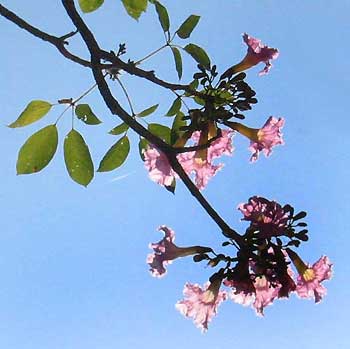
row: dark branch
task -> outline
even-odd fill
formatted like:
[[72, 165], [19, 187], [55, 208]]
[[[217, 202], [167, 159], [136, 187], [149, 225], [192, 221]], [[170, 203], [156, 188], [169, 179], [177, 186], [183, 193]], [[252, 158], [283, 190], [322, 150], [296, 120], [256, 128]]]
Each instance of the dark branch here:
[[140, 125], [120, 106], [111, 93], [109, 88], [99, 67], [101, 58], [104, 58], [104, 54], [101, 51], [97, 42], [92, 33], [80, 16], [75, 7], [73, 0], [62, 0], [63, 5], [72, 21], [80, 33], [91, 54], [91, 61], [93, 73], [100, 92], [107, 106], [113, 114], [116, 114], [140, 135], [155, 145], [166, 154], [171, 165], [194, 197], [195, 197], [210, 216], [215, 221], [222, 231], [224, 235], [233, 239], [240, 245], [244, 244], [242, 236], [229, 227], [227, 223], [225, 222], [208, 202], [187, 175], [178, 161], [172, 147], [169, 146]]
[[73, 35], [72, 33], [59, 37], [54, 36], [42, 31], [28, 23], [18, 16], [13, 12], [9, 10], [0, 4], [0, 15], [1, 15], [19, 27], [25, 30], [36, 37], [55, 46], [62, 55], [68, 59], [74, 62], [86, 67], [90, 67], [90, 62], [87, 61], [71, 53], [67, 50], [65, 46], [68, 43], [64, 40]]

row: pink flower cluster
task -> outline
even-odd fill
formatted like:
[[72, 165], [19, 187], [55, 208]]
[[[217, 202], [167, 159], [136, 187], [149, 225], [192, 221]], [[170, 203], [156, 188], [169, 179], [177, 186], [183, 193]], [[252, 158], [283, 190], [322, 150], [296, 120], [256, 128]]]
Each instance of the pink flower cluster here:
[[[179, 154], [177, 158], [186, 173], [194, 176], [194, 180], [197, 188], [201, 190], [205, 188], [208, 182], [224, 165], [221, 163], [217, 165], [213, 164], [213, 160], [223, 155], [231, 155], [233, 151], [232, 141], [233, 131], [229, 130], [223, 130], [220, 138], [216, 140], [208, 147], [206, 161], [196, 157], [196, 152], [194, 151]], [[164, 153], [152, 146], [149, 146], [147, 150], [143, 152], [145, 160], [145, 166], [149, 173], [150, 179], [163, 186], [170, 186], [177, 175], [170, 164]], [[196, 145], [198, 144], [200, 133], [199, 131], [193, 133], [192, 138]]]
[[265, 156], [269, 156], [272, 152], [272, 148], [277, 145], [283, 145], [284, 143], [282, 136], [281, 129], [284, 125], [284, 118], [277, 118], [270, 116], [262, 128], [259, 129], [256, 136], [256, 140], [251, 140], [249, 149], [252, 153], [250, 161], [255, 162], [258, 158], [260, 151], [264, 152]]
[[265, 238], [282, 235], [285, 231], [288, 222], [290, 218], [290, 212], [284, 210], [281, 205], [274, 201], [270, 201], [262, 197], [254, 196], [249, 199], [247, 203], [243, 203], [238, 206], [239, 211], [240, 210], [244, 217], [242, 220], [250, 221], [252, 225], [257, 228], [260, 232], [261, 237]]
[[[301, 298], [314, 298], [318, 303], [326, 293], [326, 289], [321, 283], [332, 278], [332, 265], [327, 256], [322, 256], [314, 265], [308, 265], [300, 271], [296, 279], [292, 270], [288, 265], [285, 275], [272, 278], [271, 273], [259, 274], [256, 265], [251, 261], [240, 271], [241, 277], [232, 277], [224, 280], [223, 284], [230, 288], [230, 292], [220, 289], [222, 282], [222, 278], [217, 278], [212, 282], [205, 284], [203, 288], [197, 284], [186, 283], [184, 290], [184, 299], [177, 302], [176, 307], [184, 316], [192, 318], [197, 327], [204, 331], [208, 330], [208, 324], [217, 313], [218, 306], [225, 300], [229, 298], [239, 304], [246, 306], [251, 305], [259, 316], [264, 316], [264, 309], [278, 299], [288, 297], [293, 291]], [[174, 244], [175, 235], [174, 231], [164, 225], [158, 229], [164, 231], [164, 237], [160, 242], [149, 244], [154, 253], [148, 255], [147, 260], [152, 276], [159, 277], [166, 275], [166, 265], [170, 264], [175, 258], [206, 252], [211, 249], [198, 246], [186, 247], [179, 247]], [[248, 204], [243, 208], [245, 216], [253, 221], [255, 217]], [[254, 202], [253, 207], [260, 207], [254, 204], [259, 198], [254, 197], [249, 201]], [[267, 204], [263, 202], [260, 206]], [[286, 259], [288, 254], [284, 253]]]
[[[302, 298], [310, 298], [315, 297], [315, 302], [319, 302], [326, 293], [326, 289], [320, 283], [330, 279], [332, 275], [332, 265], [327, 257], [323, 256], [311, 267], [304, 274], [297, 277], [297, 284], [296, 289], [294, 281], [290, 286], [288, 294], [284, 297], [281, 293], [282, 285], [277, 282], [270, 282], [266, 276], [257, 276], [252, 280], [253, 290], [249, 287], [247, 287], [248, 283], [224, 280], [224, 285], [232, 289], [228, 297], [236, 303], [246, 306], [251, 305], [255, 310], [257, 315], [264, 316], [264, 308], [272, 304], [278, 298], [288, 297], [290, 293], [295, 291], [298, 296]], [[214, 292], [210, 290], [211, 284], [206, 284], [203, 289], [196, 284], [186, 284], [184, 290], [185, 299], [178, 302], [175, 307], [185, 316], [192, 318], [195, 324], [204, 331], [208, 329], [208, 324], [213, 317], [217, 312], [218, 307], [222, 302], [228, 298], [225, 290], [217, 290]], [[293, 273], [290, 268], [287, 273], [292, 277]]]

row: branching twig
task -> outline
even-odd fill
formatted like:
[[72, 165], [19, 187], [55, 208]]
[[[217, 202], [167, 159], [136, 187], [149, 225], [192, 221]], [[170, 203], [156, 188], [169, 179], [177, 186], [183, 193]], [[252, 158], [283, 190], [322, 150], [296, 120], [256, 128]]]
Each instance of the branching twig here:
[[240, 245], [244, 244], [242, 236], [236, 232], [226, 223], [205, 198], [187, 175], [177, 159], [174, 149], [155, 136], [134, 120], [118, 103], [113, 96], [99, 68], [101, 58], [104, 58], [104, 52], [101, 51], [97, 42], [92, 33], [80, 16], [75, 7], [73, 0], [62, 0], [63, 5], [68, 15], [80, 33], [91, 55], [91, 60], [92, 70], [99, 90], [107, 106], [113, 114], [117, 114], [120, 118], [140, 135], [156, 146], [165, 153], [173, 169], [179, 176], [191, 193], [221, 229], [224, 235], [235, 240]]

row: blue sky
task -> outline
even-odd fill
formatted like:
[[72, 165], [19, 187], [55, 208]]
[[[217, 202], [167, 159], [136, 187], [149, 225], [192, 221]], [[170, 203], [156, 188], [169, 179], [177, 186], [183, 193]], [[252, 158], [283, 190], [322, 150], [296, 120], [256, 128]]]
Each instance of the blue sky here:
[[[241, 58], [246, 50], [240, 35], [246, 32], [279, 49], [281, 53], [269, 76], [257, 77], [258, 67], [249, 71], [248, 80], [258, 94], [259, 103], [247, 116], [247, 125], [259, 128], [269, 115], [286, 117], [284, 136], [286, 145], [275, 149], [270, 159], [261, 157], [256, 164], [249, 164], [248, 141], [237, 136], [234, 141], [236, 149], [233, 157], [225, 159], [225, 167], [210, 183], [204, 193], [226, 220], [237, 229], [245, 229], [236, 206], [256, 194], [309, 211], [310, 240], [300, 251], [305, 260], [313, 262], [323, 254], [327, 254], [335, 265], [334, 279], [326, 284], [328, 295], [320, 305], [292, 297], [291, 301], [278, 301], [266, 310], [265, 319], [257, 318], [252, 310], [226, 301], [205, 336], [173, 308], [181, 297], [185, 281], [204, 283], [212, 271], [188, 260], [178, 260], [171, 265], [167, 276], [160, 280], [150, 277], [145, 262], [149, 241], [159, 241], [158, 225], [165, 224], [173, 228], [179, 245], [201, 244], [219, 247], [222, 240], [217, 228], [182, 185], [178, 185], [177, 194], [173, 196], [149, 180], [137, 153], [137, 137], [132, 137], [132, 152], [126, 164], [115, 172], [98, 175], [87, 189], [72, 182], [65, 171], [62, 150], [64, 136], [70, 129], [69, 115], [59, 123], [59, 150], [51, 164], [38, 175], [16, 176], [15, 167], [17, 152], [26, 139], [38, 129], [55, 121], [60, 111], [56, 109], [41, 121], [25, 128], [15, 130], [4, 127], [16, 118], [27, 103], [35, 98], [54, 102], [59, 98], [76, 97], [93, 83], [89, 71], [65, 60], [53, 48], [20, 30], [2, 18], [0, 22], [2, 44], [0, 101], [1, 105], [0, 149], [2, 164], [0, 243], [0, 347], [26, 349], [159, 348], [186, 348], [190, 343], [200, 347], [222, 348], [228, 346], [258, 345], [262, 349], [281, 346], [285, 348], [348, 348], [349, 273], [346, 218], [350, 209], [348, 152], [350, 123], [346, 108], [350, 76], [348, 36], [350, 32], [350, 2], [253, 0], [249, 1], [163, 1], [169, 10], [174, 30], [190, 13], [201, 15], [201, 21], [190, 40], [204, 47], [222, 72]], [[107, 0], [102, 9], [85, 17], [105, 50], [115, 49], [120, 42], [127, 42], [127, 57], [138, 59], [163, 43], [162, 32], [152, 8], [137, 23], [125, 15], [119, 1]], [[44, 30], [61, 35], [73, 29], [59, 1], [24, 2], [19, 0], [3, 0], [3, 4]], [[110, 115], [96, 92], [86, 98], [104, 124], [92, 127], [75, 123], [89, 145], [96, 165], [117, 138], [106, 133], [120, 122]], [[173, 98], [170, 93], [134, 78], [123, 77], [138, 110], [160, 102], [158, 114], [149, 118], [154, 122], [161, 121]], [[163, 79], [177, 81], [170, 52], [164, 52], [145, 63], [144, 69], [155, 69]], [[196, 65], [186, 57], [184, 82], [189, 80]], [[86, 57], [86, 51], [74, 37], [70, 47]], [[112, 90], [127, 108], [124, 98], [116, 84]]]

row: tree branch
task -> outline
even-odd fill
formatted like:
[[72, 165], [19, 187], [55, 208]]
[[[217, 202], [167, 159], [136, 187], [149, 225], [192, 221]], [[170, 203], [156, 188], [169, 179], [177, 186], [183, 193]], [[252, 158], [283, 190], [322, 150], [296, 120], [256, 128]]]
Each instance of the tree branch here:
[[172, 167], [182, 180], [191, 193], [221, 229], [224, 235], [235, 240], [241, 246], [244, 244], [242, 236], [233, 230], [220, 216], [204, 197], [187, 175], [178, 161], [172, 147], [169, 146], [140, 125], [122, 108], [112, 95], [100, 69], [100, 61], [104, 56], [104, 52], [101, 51], [97, 42], [92, 33], [80, 16], [75, 7], [74, 0], [62, 0], [62, 3], [68, 15], [80, 33], [91, 55], [91, 63], [93, 74], [100, 92], [107, 106], [113, 114], [117, 115], [140, 135], [155, 145], [166, 154]]

